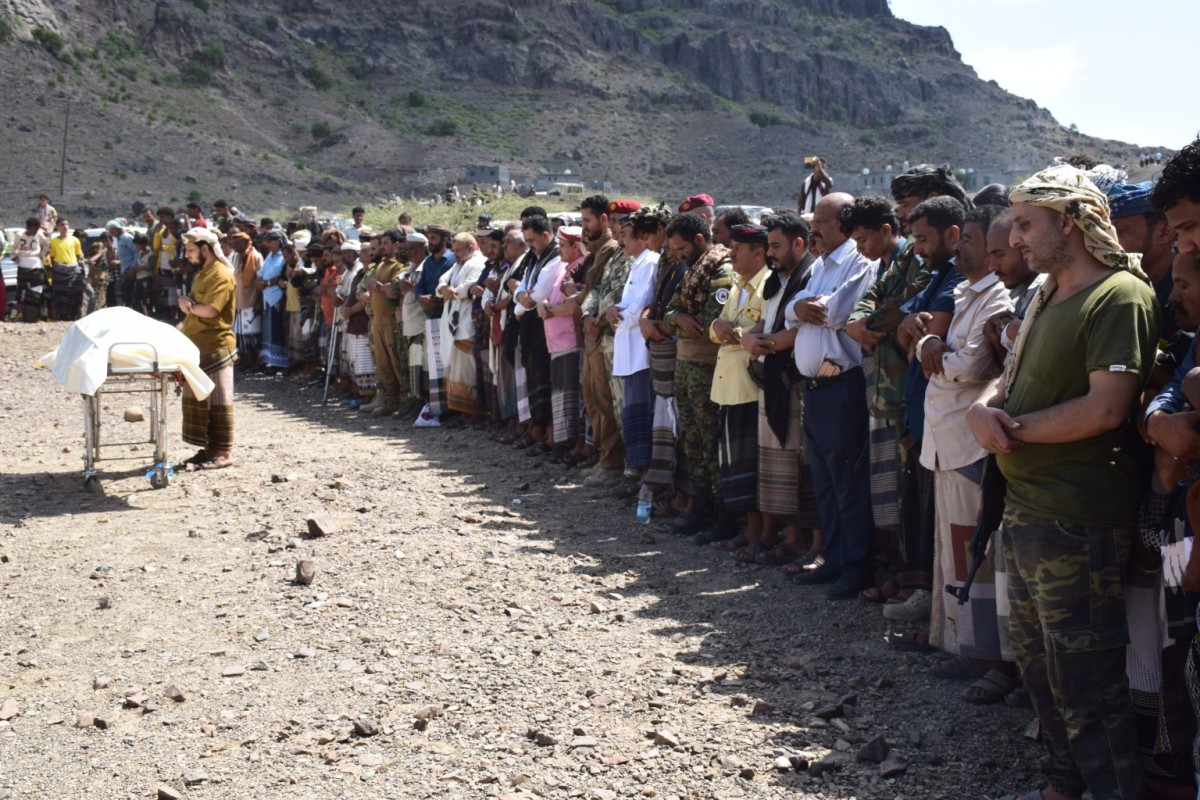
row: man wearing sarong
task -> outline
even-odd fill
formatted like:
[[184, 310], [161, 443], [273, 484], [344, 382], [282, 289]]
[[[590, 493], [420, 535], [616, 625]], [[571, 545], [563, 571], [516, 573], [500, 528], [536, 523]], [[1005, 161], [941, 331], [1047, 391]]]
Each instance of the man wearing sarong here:
[[[1012, 307], [1008, 291], [989, 268], [986, 249], [987, 231], [999, 208], [985, 205], [968, 213], [956, 246], [954, 267], [964, 278], [955, 288], [955, 309], [946, 335], [926, 334], [913, 350], [930, 380], [926, 393], [921, 463], [935, 474], [934, 587], [963, 586], [969, 562], [964, 556], [967, 544], [975, 529], [983, 497], [981, 484], [986, 453], [975, 441], [966, 422], [966, 411], [988, 384], [999, 375], [1002, 362], [995, 358], [983, 332], [989, 318]], [[942, 591], [933, 593], [929, 643], [949, 656], [932, 667], [927, 673], [942, 678], [976, 678], [961, 695], [965, 701], [980, 704], [999, 703], [1015, 686], [1016, 671], [1007, 632], [1008, 605], [1003, 573], [985, 561], [975, 576], [968, 604], [960, 605], [954, 596]]]
[[258, 286], [258, 275], [262, 262], [262, 257], [252, 245], [250, 235], [239, 231], [228, 235], [234, 253], [231, 258], [236, 282], [235, 295], [236, 314], [234, 328], [240, 362], [246, 370], [257, 366], [262, 330], [261, 292]]
[[758, 448], [758, 509], [762, 516], [764, 550], [757, 559], [765, 563], [785, 564], [785, 574], [794, 574], [816, 561], [823, 545], [811, 474], [804, 451], [802, 392], [792, 353], [796, 329], [787, 330], [784, 311], [798, 292], [807, 286], [815, 259], [806, 247], [811, 234], [807, 224], [795, 213], [768, 216], [765, 222], [768, 238], [767, 257], [772, 273], [763, 284], [763, 319], [741, 338], [743, 348], [756, 360], [750, 365], [759, 384], [757, 440]]
[[547, 345], [551, 358], [551, 380], [554, 444], [553, 462], [562, 464], [574, 448], [578, 448], [581, 432], [581, 382], [582, 354], [578, 316], [578, 304], [567, 301], [577, 293], [576, 275], [585, 259], [582, 245], [583, 231], [579, 226], [561, 226], [557, 234], [563, 267], [547, 298], [538, 303], [537, 310], [543, 321]]
[[671, 220], [666, 229], [669, 256], [685, 266], [682, 280], [670, 300], [664, 315], [664, 326], [675, 337], [677, 348], [673, 389], [679, 416], [682, 457], [688, 465], [692, 503], [690, 512], [670, 529], [676, 534], [696, 536], [698, 544], [716, 541], [725, 533], [715, 526], [721, 494], [717, 434], [717, 407], [710, 398], [719, 345], [709, 340], [708, 331], [729, 298], [734, 278], [728, 247], [712, 243], [710, 227], [699, 216], [683, 213]]
[[56, 234], [49, 242], [49, 259], [51, 270], [51, 298], [50, 311], [52, 320], [71, 321], [79, 318], [84, 290], [83, 252], [81, 242], [72, 234], [69, 222], [66, 218], [58, 218], [56, 225]]
[[187, 461], [202, 469], [220, 469], [233, 465], [232, 448], [234, 440], [233, 367], [237, 357], [237, 344], [233, 328], [236, 286], [233, 271], [224, 259], [217, 235], [206, 228], [194, 228], [183, 234], [185, 257], [196, 270], [190, 295], [178, 298], [178, 309], [185, 315], [180, 329], [199, 349], [201, 367], [214, 383], [213, 392], [202, 401], [197, 399], [188, 384], [183, 384], [182, 423], [184, 441], [201, 449]]
[[614, 351], [613, 376], [622, 380], [622, 429], [626, 454], [627, 492], [650, 464], [652, 433], [653, 395], [651, 388], [649, 355], [640, 326], [641, 315], [652, 299], [660, 254], [649, 249], [647, 240], [636, 233], [639, 214], [643, 220], [653, 213], [651, 209], [643, 208], [631, 216], [629, 229], [624, 244], [624, 255], [631, 259], [627, 279], [615, 301], [604, 313], [607, 321], [614, 331]]
[[449, 410], [474, 417], [482, 415], [484, 411], [476, 386], [476, 367], [473, 353], [474, 335], [471, 289], [477, 282], [485, 266], [486, 258], [479, 250], [475, 237], [468, 233], [458, 233], [452, 238], [452, 250], [455, 262], [443, 275], [437, 288], [437, 293], [444, 303], [441, 321], [441, 358], [445, 369], [446, 405]]
[[31, 217], [26, 220], [25, 231], [19, 236], [14, 246], [13, 256], [17, 263], [18, 295], [21, 311], [21, 317], [24, 322], [35, 322], [40, 321], [46, 286], [45, 273], [45, 261], [49, 252], [49, 240], [36, 217]]
[[497, 440], [504, 444], [512, 444], [519, 436], [518, 404], [514, 358], [516, 346], [510, 347], [508, 325], [512, 312], [512, 294], [508, 287], [510, 281], [518, 280], [519, 271], [527, 252], [527, 246], [520, 229], [512, 229], [505, 232], [501, 247], [501, 262], [483, 297], [485, 313], [488, 317], [490, 330], [489, 352], [494, 380], [494, 388], [499, 418], [507, 424], [507, 429]]
[[1128, 477], [1137, 472], [1138, 435], [1132, 416], [1156, 355], [1158, 304], [1137, 259], [1119, 246], [1104, 194], [1078, 169], [1061, 164], [1038, 173], [1010, 191], [1013, 225], [1011, 242], [1025, 253], [1032, 268], [1049, 275], [1023, 322], [1004, 374], [969, 410], [967, 419], [979, 444], [993, 454], [1008, 483], [1002, 545], [1010, 605], [1010, 634], [1017, 662], [1040, 721], [1049, 785], [1040, 792], [1046, 800], [1089, 796], [1098, 800], [1133, 800], [1142, 796], [1142, 776], [1137, 757], [1137, 738], [1125, 669], [1129, 640], [1124, 590], [1142, 485]]
[[286, 268], [283, 251], [283, 233], [273, 230], [262, 235], [266, 253], [259, 271], [257, 285], [262, 294], [262, 343], [259, 357], [264, 367], [281, 372], [286, 370], [289, 365], [286, 346], [285, 309]]
[[424, 335], [427, 316], [416, 294], [416, 286], [420, 281], [423, 265], [428, 255], [428, 238], [422, 233], [413, 231], [405, 235], [408, 268], [398, 276], [396, 284], [401, 304], [401, 317], [396, 346], [406, 349], [407, 382], [411, 399], [400, 412], [405, 416], [419, 412], [428, 400], [428, 380], [426, 366]]
[[453, 234], [449, 228], [439, 224], [429, 224], [425, 229], [424, 233], [428, 240], [428, 255], [421, 264], [419, 280], [414, 287], [414, 292], [425, 316], [424, 360], [428, 391], [428, 403], [432, 416], [439, 417], [445, 409], [444, 382], [445, 365], [441, 359], [441, 332], [440, 319], [443, 311], [441, 298], [437, 296], [436, 290], [443, 274], [454, 265], [454, 257], [449, 245]]
[[547, 442], [547, 431], [552, 421], [550, 355], [546, 345], [544, 323], [535, 310], [538, 303], [549, 297], [551, 288], [561, 276], [564, 267], [551, 223], [546, 217], [535, 215], [522, 220], [522, 233], [533, 256], [514, 294], [515, 313], [519, 319], [519, 344], [521, 361], [524, 371], [530, 430], [528, 446], [543, 454], [549, 454], [552, 448]]
[[618, 205], [619, 201], [611, 202], [601, 194], [585, 198], [580, 207], [583, 229], [589, 253], [585, 262], [586, 276], [582, 293], [576, 299], [581, 309], [584, 341], [583, 398], [591, 424], [593, 443], [597, 459], [595, 464], [580, 471], [584, 481], [593, 480], [600, 485], [619, 476], [624, 466], [624, 450], [619, 423], [615, 415], [609, 380], [610, 370], [606, 360], [598, 316], [602, 281], [610, 271], [610, 264], [619, 251], [619, 245], [611, 230], [611, 224], [617, 216], [641, 206], [632, 201], [625, 201], [625, 205]]
[[742, 336], [762, 321], [764, 283], [771, 272], [767, 267], [767, 228], [752, 223], [734, 226], [731, 230], [732, 264], [737, 278], [719, 317], [710, 327], [710, 340], [720, 345], [710, 396], [718, 410], [719, 459], [722, 502], [718, 527], [725, 533], [735, 533], [742, 519], [746, 522], [735, 556], [741, 560], [753, 560], [762, 544], [763, 529], [757, 503], [758, 473], [757, 431], [758, 419], [758, 389], [749, 373], [750, 353], [741, 345]]
[[[905, 315], [899, 308], [922, 289], [929, 276], [913, 249], [913, 240], [900, 237], [901, 225], [894, 212], [891, 201], [884, 197], [859, 198], [847, 209], [842, 224], [856, 244], [857, 249], [867, 260], [878, 261], [877, 280], [854, 308], [845, 332], [862, 346], [869, 418], [870, 475], [873, 523], [881, 551], [877, 556], [875, 585], [864, 590], [864, 599], [880, 603], [895, 597], [897, 606], [909, 597], [915, 589], [929, 590], [929, 574], [911, 575], [904, 567], [898, 482], [901, 470], [900, 436], [905, 402], [904, 384], [908, 369], [908, 354], [898, 343], [896, 332]], [[927, 615], [928, 608], [914, 614], [921, 620]]]

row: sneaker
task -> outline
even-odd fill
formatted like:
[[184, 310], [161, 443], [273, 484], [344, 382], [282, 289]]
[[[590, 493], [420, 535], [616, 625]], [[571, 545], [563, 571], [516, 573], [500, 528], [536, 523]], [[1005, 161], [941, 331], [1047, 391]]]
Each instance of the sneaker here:
[[915, 589], [905, 602], [885, 605], [882, 610], [883, 616], [889, 620], [914, 622], [929, 621], [932, 605], [932, 598], [930, 590], [920, 589]]

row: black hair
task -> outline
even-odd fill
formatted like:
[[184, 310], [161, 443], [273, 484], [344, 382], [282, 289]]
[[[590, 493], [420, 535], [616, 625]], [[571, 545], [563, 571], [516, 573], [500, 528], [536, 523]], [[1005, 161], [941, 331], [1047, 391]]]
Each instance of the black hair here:
[[265, 227], [269, 225], [274, 225], [274, 220], [268, 217], [263, 217], [260, 221], [260, 227]]
[[940, 195], [923, 201], [913, 209], [909, 217], [909, 225], [923, 218], [931, 226], [938, 230], [939, 234], [943, 234], [951, 227], [957, 227], [961, 230], [965, 220], [966, 210], [962, 204], [954, 198], [946, 195]]
[[175, 211], [173, 207], [169, 206], [159, 206], [156, 211], [156, 216], [160, 216], [165, 215], [169, 216], [173, 218], [175, 215]]
[[1011, 203], [1008, 198], [1008, 188], [1005, 184], [999, 183], [993, 183], [987, 185], [977, 193], [973, 199], [974, 205], [979, 206], [989, 205], [1003, 207], [1010, 207]]
[[1161, 175], [1152, 192], [1151, 198], [1154, 209], [1160, 212], [1165, 212], [1182, 200], [1200, 203], [1200, 138], [1198, 138], [1170, 157], [1164, 167]]
[[534, 205], [535, 206], [529, 206], [520, 212], [520, 218], [524, 220], [531, 217], [539, 216], [544, 218], [548, 217], [547, 211], [543, 207]]
[[30, 217], [26, 219], [25, 224], [26, 227], [40, 227], [40, 220], [36, 217]]
[[1007, 210], [1005, 207], [996, 205], [979, 205], [966, 213], [963, 225], [973, 222], [978, 222], [981, 226], [985, 237], [991, 226], [1002, 213]]
[[727, 227], [731, 228], [736, 225], [751, 224], [753, 221], [744, 209], [740, 207], [723, 212], [714, 219], [722, 219]]
[[223, 208], [228, 208], [229, 206], [228, 202], [224, 200], [218, 200], [213, 204], [214, 208], [225, 207]]
[[921, 164], [911, 168], [891, 181], [890, 189], [894, 199], [898, 201], [904, 198], [913, 197], [927, 198], [930, 194], [947, 195], [958, 200], [965, 208], [969, 204], [965, 191], [948, 165], [937, 166], [930, 164]]
[[889, 226], [893, 234], [899, 233], [899, 225], [892, 202], [888, 198], [879, 195], [858, 198], [850, 205], [843, 207], [839, 213], [839, 227], [844, 235], [849, 236], [857, 228], [879, 231], [885, 224]]
[[522, 216], [522, 230], [530, 230], [539, 235], [553, 232], [553, 229], [550, 221], [545, 215]]
[[149, 239], [144, 233], [138, 233], [133, 235], [133, 243], [136, 245], [149, 244]]
[[702, 236], [706, 242], [711, 241], [711, 230], [705, 219], [694, 212], [688, 212], [675, 215], [666, 226], [666, 237], [677, 236], [686, 241], [693, 241], [697, 235]]
[[362, 206], [357, 206], [352, 209], [352, 214], [358, 213], [362, 213], [365, 214], [365, 210]]
[[406, 235], [399, 231], [394, 229], [387, 229], [382, 233], [382, 237], [386, 237], [396, 244], [404, 243], [406, 240]]
[[763, 222], [768, 231], [781, 230], [790, 241], [800, 237], [807, 243], [810, 236], [810, 227], [801, 216], [793, 212], [769, 215]]
[[608, 198], [601, 194], [586, 197], [580, 204], [580, 210], [588, 209], [597, 217], [608, 213], [610, 202]]
[[664, 206], [644, 207], [631, 215], [630, 220], [634, 235], [639, 236], [653, 234], [670, 222], [672, 215]]

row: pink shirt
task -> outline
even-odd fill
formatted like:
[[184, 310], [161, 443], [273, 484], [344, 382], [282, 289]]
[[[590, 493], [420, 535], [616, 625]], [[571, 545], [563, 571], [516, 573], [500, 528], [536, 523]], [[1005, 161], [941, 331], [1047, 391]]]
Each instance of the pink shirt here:
[[[575, 316], [559, 316], [555, 315], [544, 321], [544, 326], [547, 348], [551, 354], [566, 352], [580, 346], [577, 322]], [[562, 283], [572, 279], [582, 258], [567, 266], [559, 280], [552, 286], [547, 301], [551, 307], [567, 301], [567, 297], [562, 291]]]

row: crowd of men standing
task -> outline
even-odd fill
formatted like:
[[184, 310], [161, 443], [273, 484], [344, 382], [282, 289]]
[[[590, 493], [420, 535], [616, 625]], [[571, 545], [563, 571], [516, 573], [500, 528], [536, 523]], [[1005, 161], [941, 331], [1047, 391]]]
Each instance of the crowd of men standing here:
[[[823, 587], [828, 599], [879, 602], [885, 618], [919, 627], [892, 636], [892, 647], [924, 653], [931, 676], [965, 681], [964, 702], [1031, 704], [1040, 720], [1047, 785], [1026, 798], [1196, 797], [1196, 713], [1200, 703], [1196, 626], [1200, 557], [1191, 558], [1192, 518], [1200, 514], [1200, 384], [1192, 338], [1200, 316], [1200, 139], [1167, 161], [1156, 183], [1130, 184], [1120, 170], [1082, 158], [1063, 159], [1011, 189], [992, 185], [970, 199], [948, 168], [921, 164], [896, 177], [889, 197], [852, 197], [825, 186], [804, 195], [812, 214], [783, 213], [752, 221], [740, 209], [716, 215], [710, 195], [694, 194], [673, 210], [595, 195], [581, 201], [578, 225], [530, 205], [517, 220], [457, 232], [433, 223], [417, 230], [406, 216], [379, 234], [363, 224], [361, 208], [348, 228], [321, 227], [310, 208], [287, 231], [240, 216], [180, 223], [167, 208], [152, 242], [133, 242], [159, 253], [179, 236], [187, 250], [172, 304], [167, 285], [139, 293], [137, 269], [116, 296], [153, 313], [196, 315], [222, 328], [216, 306], [195, 301], [189, 281], [217, 269], [233, 296], [217, 368], [230, 369], [233, 348], [243, 368], [334, 381], [344, 407], [375, 416], [408, 415], [416, 424], [489, 427], [495, 440], [577, 472], [580, 483], [638, 501], [661, 528], [744, 561], [778, 566], [797, 584]], [[232, 416], [220, 447], [201, 449], [197, 465], [229, 458]]]

